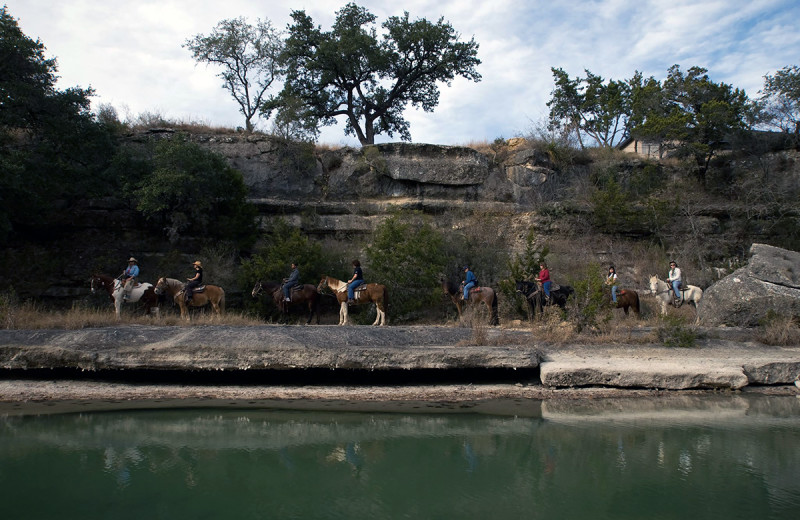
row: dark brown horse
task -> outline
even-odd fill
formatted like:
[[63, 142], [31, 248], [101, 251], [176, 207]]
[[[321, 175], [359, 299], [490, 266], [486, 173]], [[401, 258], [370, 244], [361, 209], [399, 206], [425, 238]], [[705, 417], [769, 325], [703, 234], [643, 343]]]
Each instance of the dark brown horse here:
[[160, 317], [159, 302], [158, 296], [154, 291], [153, 285], [149, 283], [141, 283], [134, 286], [131, 290], [130, 296], [126, 301], [123, 297], [123, 287], [120, 280], [104, 274], [93, 274], [90, 278], [90, 287], [93, 294], [101, 288], [106, 291], [115, 307], [116, 317], [119, 320], [121, 316], [121, 306], [123, 302], [128, 303], [132, 303], [141, 302], [145, 309], [146, 314], [149, 315], [154, 308], [156, 316]]
[[537, 310], [543, 313], [545, 306], [554, 304], [565, 310], [567, 301], [570, 295], [574, 294], [574, 290], [571, 286], [565, 285], [558, 286], [550, 290], [550, 298], [546, 296], [543, 288], [541, 282], [535, 282], [524, 280], [515, 280], [516, 291], [522, 294], [526, 299], [531, 309], [532, 316], [536, 315]]
[[[354, 296], [355, 304], [375, 303], [377, 314], [376, 319], [373, 325], [386, 325], [387, 308], [389, 302], [387, 289], [384, 285], [375, 283], [364, 283], [355, 290]], [[317, 289], [320, 293], [326, 288], [332, 291], [340, 304], [340, 318], [339, 325], [348, 325], [347, 283], [332, 277], [323, 275]]]
[[636, 291], [628, 289], [621, 289], [617, 295], [616, 308], [623, 308], [625, 315], [629, 314], [629, 307], [633, 310], [634, 314], [638, 317], [640, 313], [639, 295]]
[[310, 324], [315, 312], [317, 316], [316, 324], [320, 323], [319, 305], [320, 301], [320, 295], [316, 287], [310, 284], [298, 285], [292, 288], [290, 293], [291, 297], [291, 302], [285, 302], [281, 284], [267, 281], [257, 281], [251, 293], [254, 298], [258, 297], [262, 293], [270, 295], [277, 308], [282, 311], [282, 317], [284, 322], [288, 322], [288, 313], [290, 305], [307, 305], [309, 313], [306, 324]]
[[[466, 303], [470, 304], [473, 308], [477, 308], [482, 304], [486, 306], [487, 311], [489, 315], [489, 325], [499, 325], [499, 318], [497, 296], [495, 291], [490, 287], [480, 287], [474, 287], [470, 290], [469, 297]], [[459, 321], [462, 317], [463, 305], [466, 302], [462, 299], [463, 291], [463, 287], [458, 287], [453, 283], [443, 277], [441, 281], [444, 294], [448, 296], [455, 305], [458, 311]]]

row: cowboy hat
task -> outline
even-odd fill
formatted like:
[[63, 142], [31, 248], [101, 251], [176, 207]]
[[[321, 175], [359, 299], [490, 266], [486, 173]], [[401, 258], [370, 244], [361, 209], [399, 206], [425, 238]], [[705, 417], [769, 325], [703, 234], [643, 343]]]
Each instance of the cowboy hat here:
[[130, 257], [128, 261], [129, 263], [131, 262], [138, 263], [138, 262], [134, 257]]
[[200, 261], [196, 261], [191, 265], [195, 265], [199, 267], [202, 267], [202, 265]]

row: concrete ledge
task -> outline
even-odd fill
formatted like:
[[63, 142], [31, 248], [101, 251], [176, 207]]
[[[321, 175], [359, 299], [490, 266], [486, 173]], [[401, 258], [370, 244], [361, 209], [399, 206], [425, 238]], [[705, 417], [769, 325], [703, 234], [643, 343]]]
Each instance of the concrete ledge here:
[[749, 384], [748, 378], [740, 367], [704, 362], [687, 363], [679, 359], [672, 361], [664, 360], [650, 361], [643, 363], [625, 359], [602, 360], [598, 359], [589, 359], [580, 361], [545, 362], [541, 364], [541, 380], [543, 385], [553, 387], [576, 386], [601, 386], [639, 388], [652, 388], [676, 390], [695, 388], [717, 388], [740, 389]]

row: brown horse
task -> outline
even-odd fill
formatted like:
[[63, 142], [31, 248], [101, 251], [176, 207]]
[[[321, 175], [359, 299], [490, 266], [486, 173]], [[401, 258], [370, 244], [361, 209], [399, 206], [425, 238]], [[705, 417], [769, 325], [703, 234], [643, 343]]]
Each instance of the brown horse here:
[[[221, 287], [214, 285], [207, 284], [195, 289], [191, 300], [188, 305], [194, 307], [202, 307], [210, 303], [214, 312], [218, 315], [224, 312], [225, 300], [225, 292]], [[184, 297], [184, 288], [185, 284], [176, 279], [163, 277], [158, 280], [155, 290], [156, 294], [160, 294], [165, 293], [172, 297], [174, 302], [179, 305], [182, 318], [189, 319], [187, 303]]]
[[640, 316], [640, 311], [639, 296], [636, 291], [628, 289], [621, 289], [617, 295], [616, 308], [623, 308], [625, 315], [629, 314], [629, 308], [631, 308], [636, 316]]
[[[491, 287], [479, 287], [471, 288], [467, 302], [474, 308], [482, 304], [485, 305], [489, 315], [489, 325], [499, 325], [499, 321], [497, 295]], [[466, 302], [462, 299], [463, 291], [463, 287], [457, 287], [447, 279], [441, 278], [443, 293], [448, 296], [456, 306], [460, 321], [462, 318], [463, 304]]]
[[316, 287], [311, 284], [298, 285], [293, 287], [290, 293], [291, 298], [291, 302], [285, 302], [281, 284], [270, 282], [257, 281], [251, 293], [254, 298], [258, 297], [262, 293], [270, 295], [278, 309], [282, 311], [283, 322], [288, 322], [288, 311], [290, 305], [295, 305], [306, 304], [309, 311], [308, 319], [306, 324], [310, 324], [315, 312], [317, 316], [317, 324], [320, 323], [319, 307], [320, 295]]
[[[360, 285], [355, 291], [355, 304], [375, 303], [377, 314], [376, 321], [372, 324], [382, 326], [386, 325], [386, 319], [387, 309], [389, 301], [387, 288], [383, 285], [375, 283], [369, 283]], [[340, 304], [340, 318], [339, 325], [348, 325], [347, 283], [332, 277], [323, 275], [317, 289], [320, 293], [327, 288], [333, 292]]]
[[121, 306], [123, 302], [130, 303], [141, 302], [145, 308], [146, 315], [150, 315], [152, 309], [155, 309], [156, 318], [160, 316], [159, 301], [158, 295], [155, 293], [153, 285], [149, 283], [141, 283], [134, 286], [131, 290], [130, 296], [126, 301], [123, 297], [123, 287], [120, 280], [104, 274], [93, 274], [90, 278], [90, 284], [91, 292], [94, 293], [101, 288], [107, 291], [111, 300], [114, 305], [117, 319], [121, 319]]

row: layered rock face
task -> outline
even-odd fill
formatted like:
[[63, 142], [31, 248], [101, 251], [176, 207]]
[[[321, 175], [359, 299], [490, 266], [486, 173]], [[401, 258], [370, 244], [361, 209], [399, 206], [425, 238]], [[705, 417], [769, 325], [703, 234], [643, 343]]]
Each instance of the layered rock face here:
[[747, 266], [741, 268], [708, 288], [698, 308], [698, 316], [703, 324], [709, 326], [727, 325], [736, 326], [756, 326], [770, 313], [781, 316], [800, 316], [800, 253], [764, 244], [753, 243], [750, 250], [751, 257]]

